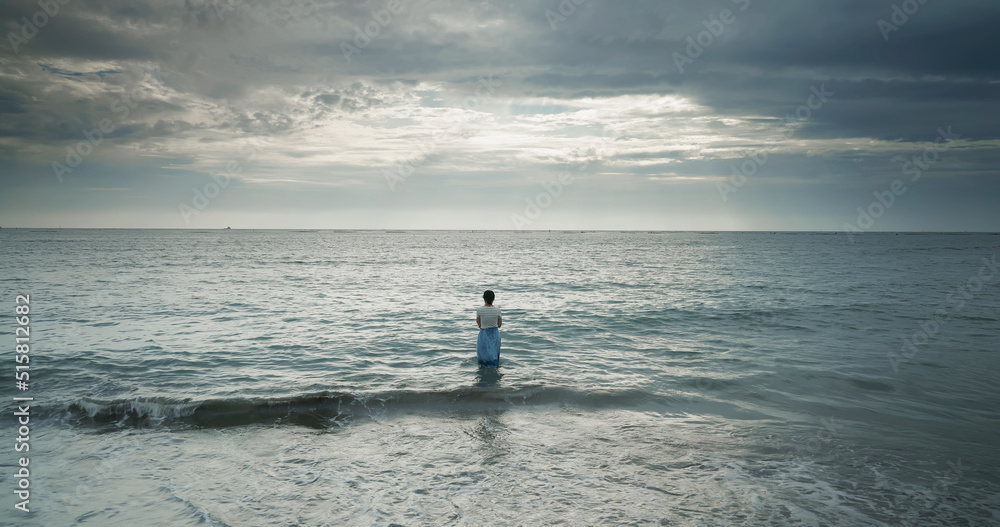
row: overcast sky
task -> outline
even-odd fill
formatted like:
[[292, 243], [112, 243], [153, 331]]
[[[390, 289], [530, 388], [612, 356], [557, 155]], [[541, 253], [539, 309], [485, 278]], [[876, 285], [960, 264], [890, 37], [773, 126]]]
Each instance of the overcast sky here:
[[981, 230], [1000, 231], [1000, 57], [1000, 5], [994, 0], [805, 0], [494, 0], [255, 1], [249, 0], [125, 1], [52, 0], [58, 11], [43, 2], [3, 0], [0, 8], [0, 215], [0, 226], [125, 227], [776, 230]]

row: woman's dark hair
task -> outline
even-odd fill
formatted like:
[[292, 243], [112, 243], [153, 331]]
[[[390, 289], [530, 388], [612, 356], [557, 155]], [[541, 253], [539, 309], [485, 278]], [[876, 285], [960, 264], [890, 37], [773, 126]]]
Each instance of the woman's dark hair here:
[[494, 300], [495, 296], [494, 292], [491, 290], [486, 290], [483, 295], [483, 298], [487, 304], [492, 304]]

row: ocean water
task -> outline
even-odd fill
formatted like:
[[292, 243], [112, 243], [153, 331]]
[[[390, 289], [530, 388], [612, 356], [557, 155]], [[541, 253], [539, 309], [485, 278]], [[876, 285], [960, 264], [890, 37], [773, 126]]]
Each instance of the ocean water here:
[[[31, 294], [30, 388], [4, 386], [0, 520], [4, 525], [287, 525], [874, 525], [1000, 525], [1000, 276], [995, 268], [1000, 236], [984, 234], [871, 234], [773, 233], [4, 230], [0, 230], [0, 295], [12, 318], [16, 294]], [[475, 312], [484, 289], [494, 289], [504, 316], [500, 369], [480, 370], [477, 365]], [[14, 396], [31, 396], [30, 514], [14, 509], [16, 479]], [[8, 318], [6, 342], [13, 343], [15, 322]], [[14, 354], [8, 352], [6, 370], [14, 372]]]

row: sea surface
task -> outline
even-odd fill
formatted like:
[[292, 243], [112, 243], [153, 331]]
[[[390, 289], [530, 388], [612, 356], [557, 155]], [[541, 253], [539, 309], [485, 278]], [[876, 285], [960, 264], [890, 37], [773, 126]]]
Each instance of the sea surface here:
[[[0, 523], [7, 525], [183, 526], [686, 525], [1000, 526], [1000, 326], [1000, 236], [985, 234], [822, 233], [61, 230], [1, 229], [0, 294], [7, 317], [0, 458]], [[501, 368], [481, 371], [477, 366], [475, 313], [485, 289], [494, 290], [503, 313]], [[17, 463], [14, 396], [30, 396], [30, 514], [14, 509]], [[16, 294], [30, 294], [30, 388], [20, 392], [14, 386], [14, 310]]]

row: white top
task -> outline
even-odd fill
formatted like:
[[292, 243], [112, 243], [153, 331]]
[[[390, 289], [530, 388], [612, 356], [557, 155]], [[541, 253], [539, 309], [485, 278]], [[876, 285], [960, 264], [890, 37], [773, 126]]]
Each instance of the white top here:
[[503, 317], [500, 308], [496, 306], [489, 306], [485, 305], [479, 307], [476, 312], [477, 316], [480, 320], [481, 328], [484, 329], [498, 327], [498, 319]]

